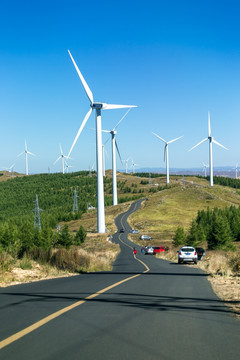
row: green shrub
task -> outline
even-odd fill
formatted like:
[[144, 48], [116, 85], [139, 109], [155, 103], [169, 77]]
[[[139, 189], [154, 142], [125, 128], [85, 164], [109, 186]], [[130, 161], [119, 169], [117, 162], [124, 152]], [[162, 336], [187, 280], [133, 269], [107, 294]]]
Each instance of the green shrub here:
[[174, 246], [176, 247], [180, 245], [184, 245], [186, 242], [186, 236], [184, 230], [185, 229], [181, 226], [178, 226], [177, 231], [176, 229], [175, 235], [173, 241]]

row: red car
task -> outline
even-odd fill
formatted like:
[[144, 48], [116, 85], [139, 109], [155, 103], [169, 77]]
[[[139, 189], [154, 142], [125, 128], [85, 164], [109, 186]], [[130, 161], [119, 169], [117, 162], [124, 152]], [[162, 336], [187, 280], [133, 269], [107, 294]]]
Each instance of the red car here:
[[153, 254], [153, 255], [157, 253], [160, 253], [165, 251], [165, 248], [162, 246], [158, 247], [154, 247]]

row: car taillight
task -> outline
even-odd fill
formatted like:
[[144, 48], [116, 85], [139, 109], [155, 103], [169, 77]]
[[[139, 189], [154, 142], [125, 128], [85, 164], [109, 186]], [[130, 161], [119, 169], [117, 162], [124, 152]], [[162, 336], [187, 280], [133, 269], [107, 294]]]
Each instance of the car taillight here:
[[182, 254], [180, 250], [179, 253], [180, 256]]
[[197, 252], [195, 252], [194, 254], [196, 257], [197, 253]]

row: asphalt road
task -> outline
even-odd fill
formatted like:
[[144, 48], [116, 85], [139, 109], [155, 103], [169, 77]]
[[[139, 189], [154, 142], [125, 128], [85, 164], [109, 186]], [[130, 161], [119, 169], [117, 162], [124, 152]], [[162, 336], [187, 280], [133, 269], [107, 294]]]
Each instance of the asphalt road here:
[[[190, 265], [180, 265], [141, 254], [140, 247], [136, 246], [127, 239], [128, 224], [127, 219], [129, 212], [134, 211], [140, 205], [137, 201], [131, 206], [130, 211], [119, 216], [116, 220], [118, 228], [124, 227], [127, 232], [115, 234], [113, 239], [121, 245], [121, 252], [116, 261], [111, 272], [86, 274], [68, 278], [54, 279], [0, 289], [0, 360], [85, 359], [107, 360], [114, 359], [172, 359], [236, 360], [240, 356], [240, 321], [234, 317], [213, 292], [205, 274]], [[133, 245], [138, 249], [136, 259], [132, 252]]]

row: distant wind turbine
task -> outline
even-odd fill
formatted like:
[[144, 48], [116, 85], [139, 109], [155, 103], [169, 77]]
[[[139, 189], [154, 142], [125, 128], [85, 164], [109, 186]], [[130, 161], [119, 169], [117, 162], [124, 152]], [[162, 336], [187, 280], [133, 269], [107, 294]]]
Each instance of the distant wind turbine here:
[[54, 165], [61, 159], [62, 167], [62, 171], [63, 175], [65, 171], [65, 159], [70, 159], [70, 157], [69, 156], [65, 156], [63, 153], [62, 149], [61, 144], [59, 144], [60, 150], [60, 155], [54, 163]]
[[212, 143], [214, 143], [219, 146], [227, 150], [229, 150], [214, 139], [212, 135], [211, 137], [211, 133], [210, 116], [210, 112], [208, 112], [208, 137], [204, 139], [187, 151], [191, 151], [192, 150], [204, 142], [208, 140], [209, 140], [209, 162], [210, 180], [210, 186], [213, 186], [213, 164], [212, 147]]
[[168, 185], [169, 181], [169, 163], [168, 150], [168, 146], [169, 144], [174, 142], [183, 137], [184, 136], [181, 136], [172, 140], [168, 141], [168, 142], [155, 133], [153, 132], [152, 132], [155, 136], [165, 143], [164, 152], [164, 161], [166, 161], [166, 182]]
[[120, 120], [112, 130], [101, 130], [104, 132], [109, 133], [111, 134], [112, 142], [112, 185], [113, 201], [113, 205], [117, 205], [118, 204], [117, 193], [117, 185], [116, 166], [116, 148], [118, 153], [121, 163], [122, 161], [119, 149], [117, 144], [116, 137], [117, 132], [116, 129], [128, 113], [131, 109], [130, 107]]
[[24, 154], [25, 154], [25, 174], [28, 175], [28, 155], [36, 156], [36, 155], [32, 153], [29, 150], [28, 152], [26, 140], [25, 141], [25, 150], [16, 157], [18, 157]]
[[135, 167], [139, 165], [135, 163], [133, 159], [132, 160], [132, 165], [131, 163], [132, 172], [135, 173]]
[[13, 177], [13, 169], [15, 165], [15, 163], [13, 164], [8, 168], [3, 167], [2, 169], [7, 170], [5, 171], [11, 172], [11, 177]]
[[125, 163], [125, 173], [128, 173], [128, 164], [129, 158], [125, 160], [122, 160], [122, 163]]
[[206, 165], [203, 161], [202, 165], [203, 163], [203, 169], [205, 178], [207, 176], [206, 171], [206, 170], [209, 166], [207, 163]]
[[65, 165], [65, 169], [67, 173], [69, 172], [69, 168], [74, 167], [70, 165], [69, 165], [65, 159], [65, 163], [64, 161]]
[[235, 178], [238, 179], [238, 162], [235, 167], [236, 168], [232, 168], [235, 170]]
[[96, 151], [97, 179], [97, 229], [98, 233], [105, 233], [105, 222], [104, 199], [104, 188], [103, 184], [102, 161], [102, 140], [101, 117], [101, 110], [116, 109], [136, 107], [132, 105], [122, 105], [110, 104], [99, 102], [94, 102], [93, 95], [89, 87], [81, 73], [71, 54], [69, 50], [68, 50], [70, 57], [81, 81], [87, 96], [90, 102], [90, 109], [87, 113], [79, 129], [75, 138], [68, 154], [69, 157], [83, 129], [93, 110], [97, 111], [96, 112]]

